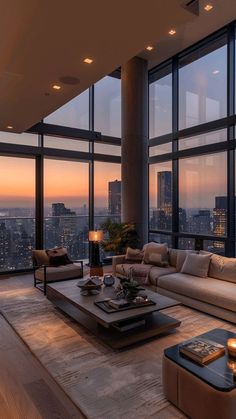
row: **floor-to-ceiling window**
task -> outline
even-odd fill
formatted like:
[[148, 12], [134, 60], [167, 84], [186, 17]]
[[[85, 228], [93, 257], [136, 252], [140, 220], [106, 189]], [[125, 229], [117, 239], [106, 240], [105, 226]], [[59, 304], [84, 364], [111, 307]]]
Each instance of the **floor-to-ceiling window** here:
[[121, 142], [120, 138], [121, 126], [121, 83], [116, 73], [116, 78], [108, 76], [54, 112], [26, 133], [20, 134], [0, 132], [1, 153], [0, 160], [1, 179], [0, 184], [0, 273], [12, 270], [25, 270], [32, 267], [31, 254], [33, 248], [49, 248], [55, 246], [66, 246], [72, 259], [88, 259], [88, 229], [100, 228], [102, 222], [109, 217], [116, 221], [120, 221], [121, 196], [121, 177], [120, 173], [121, 153]]
[[51, 248], [57, 246], [62, 246], [67, 248], [69, 254], [72, 259], [86, 259], [88, 256], [88, 236], [89, 222], [88, 218], [89, 212], [88, 208], [89, 194], [89, 170], [88, 163], [60, 160], [48, 159], [44, 159], [44, 248]]
[[[149, 104], [149, 172], [150, 176], [149, 223], [150, 239], [167, 242], [176, 247], [193, 249], [200, 248], [221, 254], [234, 255], [235, 251], [235, 159], [234, 150], [236, 146], [235, 135], [235, 88], [233, 88], [235, 74], [234, 53], [235, 47], [234, 22], [227, 27], [174, 57], [166, 64], [161, 65], [150, 71]], [[172, 194], [168, 193], [171, 181]]]
[[35, 246], [35, 160], [30, 158], [0, 156], [0, 161], [0, 272], [27, 269], [32, 266], [32, 250]]

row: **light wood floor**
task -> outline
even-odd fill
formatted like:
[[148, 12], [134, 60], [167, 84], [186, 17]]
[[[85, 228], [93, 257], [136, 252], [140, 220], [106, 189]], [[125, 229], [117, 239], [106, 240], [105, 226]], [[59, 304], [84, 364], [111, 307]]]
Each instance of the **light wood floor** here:
[[49, 419], [56, 418], [61, 419], [84, 418], [77, 408], [55, 381], [51, 377], [43, 366], [39, 362], [16, 334], [4, 318], [0, 314], [0, 412], [0, 419]]

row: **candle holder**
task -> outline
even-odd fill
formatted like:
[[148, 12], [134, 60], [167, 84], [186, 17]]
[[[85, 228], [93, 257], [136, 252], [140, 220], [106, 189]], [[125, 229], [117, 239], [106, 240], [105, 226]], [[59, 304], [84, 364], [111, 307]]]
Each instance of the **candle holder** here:
[[234, 381], [236, 381], [236, 359], [229, 358], [227, 362], [228, 369], [229, 368], [232, 372]]
[[227, 340], [227, 345], [228, 353], [230, 357], [236, 358], [236, 338], [231, 338]]

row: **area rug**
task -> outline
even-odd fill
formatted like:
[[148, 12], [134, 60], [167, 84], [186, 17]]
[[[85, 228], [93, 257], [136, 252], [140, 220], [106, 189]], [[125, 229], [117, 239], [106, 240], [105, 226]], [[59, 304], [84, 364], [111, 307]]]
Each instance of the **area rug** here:
[[31, 350], [56, 380], [79, 407], [86, 417], [100, 419], [110, 419], [181, 418], [185, 416], [173, 406], [168, 403], [162, 392], [161, 361], [164, 348], [175, 344], [183, 340], [207, 331], [216, 327], [222, 327], [235, 332], [235, 327], [231, 324], [183, 306], [177, 306], [163, 310], [163, 312], [182, 321], [180, 328], [169, 334], [129, 348], [120, 352], [116, 352], [103, 345], [97, 338], [57, 309], [44, 297], [42, 293], [31, 286], [19, 287], [14, 282], [14, 287], [8, 285], [7, 289], [2, 291], [0, 297], [0, 306], [4, 316]]

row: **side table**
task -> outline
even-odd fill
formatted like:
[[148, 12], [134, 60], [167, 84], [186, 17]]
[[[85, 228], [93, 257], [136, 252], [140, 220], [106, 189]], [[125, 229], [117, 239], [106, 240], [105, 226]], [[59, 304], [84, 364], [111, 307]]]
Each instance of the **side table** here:
[[[227, 365], [228, 355], [226, 350], [225, 355], [213, 361], [206, 365], [200, 365], [182, 356], [179, 352], [180, 345], [176, 345], [165, 350], [163, 360], [163, 385], [164, 393], [167, 399], [192, 419], [236, 419], [236, 382], [232, 372]], [[205, 338], [222, 344], [226, 347], [227, 338], [236, 337], [236, 334], [223, 329], [214, 329], [198, 337]]]

